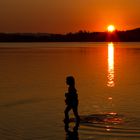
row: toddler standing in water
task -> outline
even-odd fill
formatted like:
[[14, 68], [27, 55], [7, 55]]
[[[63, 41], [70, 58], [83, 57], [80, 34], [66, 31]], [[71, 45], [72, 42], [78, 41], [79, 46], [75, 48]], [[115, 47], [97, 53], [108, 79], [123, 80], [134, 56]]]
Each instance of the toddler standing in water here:
[[65, 113], [65, 117], [64, 122], [67, 123], [69, 122], [69, 111], [72, 109], [76, 119], [76, 122], [79, 122], [80, 120], [78, 113], [78, 96], [77, 92], [75, 88], [75, 80], [73, 76], [70, 76], [66, 77], [66, 83], [69, 87], [68, 88], [68, 92], [66, 93], [65, 94], [66, 99], [65, 100], [66, 105], [67, 105], [64, 112]]

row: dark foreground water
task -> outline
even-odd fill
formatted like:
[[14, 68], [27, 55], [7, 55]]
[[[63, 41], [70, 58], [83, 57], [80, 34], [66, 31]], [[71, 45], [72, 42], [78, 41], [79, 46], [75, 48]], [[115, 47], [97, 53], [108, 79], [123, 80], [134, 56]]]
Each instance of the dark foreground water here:
[[[30, 44], [24, 43], [6, 44], [1, 43], [0, 46], [0, 139], [4, 140], [80, 140], [140, 140], [140, 43], [28, 43]], [[67, 136], [64, 130], [64, 124], [63, 122], [65, 105], [64, 100], [64, 94], [67, 89], [65, 82], [65, 77], [68, 75], [74, 75], [76, 82], [76, 87], [78, 91], [79, 99], [79, 112], [82, 119], [77, 133], [75, 134], [71, 133]], [[74, 124], [72, 121], [69, 128], [72, 129]], [[69, 116], [73, 117], [72, 111]]]

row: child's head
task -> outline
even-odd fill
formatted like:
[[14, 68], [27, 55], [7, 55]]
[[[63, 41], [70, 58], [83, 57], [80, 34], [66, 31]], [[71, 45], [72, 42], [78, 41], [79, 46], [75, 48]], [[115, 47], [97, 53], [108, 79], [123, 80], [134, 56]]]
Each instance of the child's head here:
[[75, 84], [75, 80], [73, 76], [70, 76], [66, 77], [66, 84], [70, 86], [74, 86]]

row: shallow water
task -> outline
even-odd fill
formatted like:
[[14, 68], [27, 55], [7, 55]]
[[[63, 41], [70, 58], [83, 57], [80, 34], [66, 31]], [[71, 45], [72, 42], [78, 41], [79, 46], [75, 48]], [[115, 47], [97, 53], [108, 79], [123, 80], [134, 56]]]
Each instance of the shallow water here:
[[[0, 45], [0, 102], [0, 138], [3, 140], [39, 140], [37, 139], [46, 140], [64, 140], [67, 136], [64, 130], [63, 118], [64, 116], [63, 112], [65, 108], [64, 95], [67, 89], [65, 82], [65, 77], [68, 75], [74, 75], [76, 82], [76, 87], [78, 91], [79, 99], [79, 114], [87, 118], [79, 125], [78, 136], [79, 140], [133, 140], [140, 140], [140, 98], [139, 94], [140, 88], [140, 43], [115, 43], [111, 44], [105, 43], [14, 43], [10, 44], [2, 43]], [[100, 116], [104, 116], [103, 121], [100, 120]], [[69, 127], [73, 127], [73, 123], [71, 123]], [[73, 117], [72, 112], [69, 114]], [[96, 115], [97, 120], [94, 119]]]

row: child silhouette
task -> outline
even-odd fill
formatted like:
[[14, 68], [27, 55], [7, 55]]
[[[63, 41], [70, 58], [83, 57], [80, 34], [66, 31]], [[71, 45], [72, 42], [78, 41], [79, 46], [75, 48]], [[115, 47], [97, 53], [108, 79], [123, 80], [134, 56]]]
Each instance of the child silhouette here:
[[65, 99], [66, 97], [65, 101], [66, 105], [67, 105], [64, 112], [65, 113], [65, 117], [64, 122], [67, 123], [69, 122], [69, 111], [72, 109], [76, 119], [76, 122], [79, 122], [80, 120], [78, 113], [78, 97], [77, 90], [75, 88], [75, 80], [73, 76], [70, 76], [66, 77], [66, 83], [68, 86], [68, 91], [69, 92], [65, 93]]

